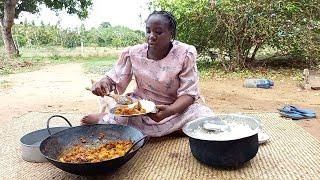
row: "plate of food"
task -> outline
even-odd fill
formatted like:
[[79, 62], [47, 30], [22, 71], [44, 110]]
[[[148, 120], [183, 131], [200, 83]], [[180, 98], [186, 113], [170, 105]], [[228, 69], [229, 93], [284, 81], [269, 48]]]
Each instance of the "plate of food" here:
[[110, 113], [116, 116], [127, 117], [134, 116], [138, 116], [145, 115], [149, 113], [156, 113], [156, 107], [155, 103], [152, 102], [147, 100], [140, 100], [138, 101], [128, 105], [120, 105], [113, 108], [109, 111]]

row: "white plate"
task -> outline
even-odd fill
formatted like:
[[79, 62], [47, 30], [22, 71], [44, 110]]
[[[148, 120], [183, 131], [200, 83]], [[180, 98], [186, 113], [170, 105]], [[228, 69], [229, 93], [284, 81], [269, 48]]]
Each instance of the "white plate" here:
[[270, 136], [265, 133], [260, 131], [258, 134], [258, 138], [259, 144], [263, 144], [264, 143], [270, 139]]
[[[143, 108], [147, 111], [144, 113], [128, 115], [119, 115], [114, 113], [117, 107], [120, 107], [118, 106], [117, 106], [111, 109], [110, 110], [109, 112], [114, 115], [117, 116], [125, 117], [138, 116], [145, 115], [149, 113], [156, 113], [156, 107], [155, 103], [152, 102], [147, 100], [139, 100], [140, 103], [142, 107]], [[126, 105], [130, 108], [134, 107], [138, 102], [135, 102], [135, 103], [128, 105]]]

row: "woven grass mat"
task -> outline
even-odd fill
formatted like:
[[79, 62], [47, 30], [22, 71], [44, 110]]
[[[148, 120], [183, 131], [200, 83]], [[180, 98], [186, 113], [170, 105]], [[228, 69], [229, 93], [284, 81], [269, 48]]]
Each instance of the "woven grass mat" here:
[[[291, 120], [287, 120], [280, 117], [275, 113], [251, 114], [250, 115], [261, 119], [264, 125], [264, 130], [271, 136], [271, 140], [267, 143], [261, 146], [257, 155], [240, 169], [228, 170], [216, 169], [205, 165], [199, 162], [193, 157], [189, 148], [187, 137], [168, 137], [152, 140], [129, 161], [114, 173], [98, 177], [88, 177], [91, 179], [319, 179], [320, 169], [320, 142], [305, 131]], [[1, 145], [0, 158], [0, 179], [88, 179], [84, 177], [73, 175], [60, 170], [49, 163], [32, 163], [26, 162], [21, 159], [21, 151], [19, 141], [20, 137], [28, 132], [44, 128], [46, 119], [53, 114], [31, 112], [19, 118], [15, 118], [10, 122], [1, 126], [0, 131], [1, 136], [0, 141]], [[79, 125], [78, 121], [82, 115], [66, 114], [64, 115], [71, 120], [74, 125]], [[54, 122], [55, 125], [62, 124], [64, 122]]]

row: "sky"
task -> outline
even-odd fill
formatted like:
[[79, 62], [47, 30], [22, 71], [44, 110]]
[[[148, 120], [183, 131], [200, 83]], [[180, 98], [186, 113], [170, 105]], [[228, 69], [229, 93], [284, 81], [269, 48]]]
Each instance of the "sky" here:
[[[80, 27], [82, 23], [83, 23], [87, 30], [93, 27], [97, 27], [103, 22], [110, 22], [112, 26], [119, 25], [126, 26], [132, 29], [137, 30], [144, 30], [145, 28], [144, 22], [147, 17], [149, 13], [147, 4], [148, 0], [92, 0], [93, 4], [89, 12], [88, 18], [82, 21], [75, 15], [69, 15], [64, 11], [60, 11], [59, 16], [56, 16], [56, 12], [52, 11], [44, 6], [41, 7], [40, 13], [36, 14], [32, 14], [24, 12], [20, 14], [19, 18], [14, 23], [24, 22], [26, 20], [29, 22], [33, 21], [37, 24], [40, 24], [42, 22], [45, 24], [56, 24], [60, 19], [60, 24], [62, 28], [71, 28]], [[141, 19], [139, 16], [141, 13]]]

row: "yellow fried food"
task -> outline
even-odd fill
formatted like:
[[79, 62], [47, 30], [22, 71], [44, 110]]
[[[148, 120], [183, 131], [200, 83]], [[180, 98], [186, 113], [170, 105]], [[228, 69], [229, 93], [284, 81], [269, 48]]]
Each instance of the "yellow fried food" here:
[[146, 110], [142, 107], [140, 102], [138, 100], [138, 102], [135, 106], [131, 108], [127, 106], [120, 106], [116, 108], [115, 113], [117, 115], [129, 115], [142, 114], [146, 112]]
[[62, 162], [75, 163], [94, 162], [98, 162], [107, 160], [122, 156], [130, 149], [133, 144], [133, 142], [129, 140], [121, 140], [117, 141], [114, 141], [103, 144], [97, 147], [93, 147], [89, 148], [79, 144], [75, 145], [69, 149], [65, 150], [67, 151], [62, 152], [58, 159], [58, 160]]

